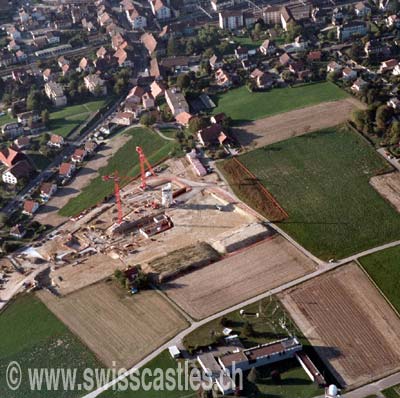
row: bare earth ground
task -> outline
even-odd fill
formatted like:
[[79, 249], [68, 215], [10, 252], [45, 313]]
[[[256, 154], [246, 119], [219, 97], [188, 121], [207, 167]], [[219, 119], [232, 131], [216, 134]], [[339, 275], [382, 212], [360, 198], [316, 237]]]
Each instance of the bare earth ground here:
[[315, 270], [316, 265], [282, 237], [275, 234], [275, 236], [238, 253], [230, 256], [223, 260], [176, 279], [172, 282], [164, 285], [163, 289], [169, 297], [194, 318], [201, 319], [242, 301], [304, 275]]
[[79, 194], [81, 189], [88, 185], [91, 179], [97, 176], [97, 172], [99, 168], [104, 167], [107, 163], [109, 158], [123, 145], [128, 141], [130, 137], [123, 134], [119, 134], [113, 138], [98, 152], [82, 167], [73, 179], [70, 184], [64, 187], [60, 187], [52, 199], [45, 205], [41, 207], [36, 214], [35, 218], [37, 221], [55, 226], [60, 224], [68, 219], [59, 215], [58, 210], [64, 206], [68, 201]]
[[126, 293], [115, 284], [103, 282], [86, 288], [63, 298], [58, 298], [47, 291], [38, 292], [39, 297], [58, 318], [62, 321], [88, 346], [105, 365], [111, 367], [114, 360], [117, 368], [122, 367], [128, 368], [164, 343], [186, 327], [187, 323], [175, 309], [156, 291], [143, 291], [136, 295], [131, 297], [125, 295]]
[[353, 263], [313, 279], [279, 295], [281, 300], [298, 326], [343, 387], [355, 387], [385, 376], [396, 371], [400, 368], [400, 320], [390, 306], [364, 273], [356, 264]]
[[66, 265], [54, 271], [52, 271], [51, 276], [60, 294], [66, 295], [82, 288], [88, 285], [95, 283], [104, 279], [111, 275], [117, 269], [123, 269], [127, 266], [119, 259], [114, 259], [107, 255], [99, 253], [84, 259], [79, 265]]
[[348, 120], [350, 114], [354, 109], [364, 107], [361, 103], [353, 98], [348, 98], [343, 100], [323, 103], [317, 105], [299, 109], [258, 120], [253, 122], [242, 125], [234, 131], [237, 138], [242, 146], [260, 147], [268, 145], [324, 128], [335, 126]]
[[392, 204], [396, 209], [396, 210], [400, 212], [400, 172], [395, 172], [371, 178], [370, 183], [373, 187], [378, 193]]

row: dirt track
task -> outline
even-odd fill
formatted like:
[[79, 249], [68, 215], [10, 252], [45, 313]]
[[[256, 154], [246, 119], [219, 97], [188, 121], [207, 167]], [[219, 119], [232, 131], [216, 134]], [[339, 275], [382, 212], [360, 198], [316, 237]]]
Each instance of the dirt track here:
[[400, 320], [379, 292], [360, 268], [353, 263], [302, 284], [280, 295], [280, 299], [298, 326], [314, 347], [321, 358], [330, 369], [342, 386], [351, 387], [356, 387], [394, 372], [400, 368]]
[[276, 235], [250, 248], [228, 257], [223, 260], [176, 279], [172, 282], [163, 286], [165, 293], [194, 318], [201, 319], [242, 301], [313, 271], [315, 267], [314, 263], [302, 254], [281, 236]]
[[370, 183], [379, 194], [387, 200], [395, 207], [398, 212], [400, 212], [400, 172], [394, 172], [386, 175], [378, 176], [371, 178]]
[[96, 355], [106, 366], [112, 366], [112, 362], [116, 361], [116, 366], [128, 368], [154, 350], [187, 326], [186, 322], [176, 310], [158, 293], [154, 291], [143, 291], [132, 297], [126, 296], [126, 292], [113, 284], [104, 282], [86, 288], [60, 299], [45, 291], [40, 291], [38, 294], [41, 299], [57, 317], [67, 325]]
[[242, 125], [234, 131], [237, 138], [243, 146], [259, 147], [268, 145], [317, 130], [337, 125], [348, 120], [350, 114], [354, 109], [364, 107], [361, 103], [352, 97], [338, 101], [321, 103], [317, 105], [299, 109], [258, 120], [253, 122]]

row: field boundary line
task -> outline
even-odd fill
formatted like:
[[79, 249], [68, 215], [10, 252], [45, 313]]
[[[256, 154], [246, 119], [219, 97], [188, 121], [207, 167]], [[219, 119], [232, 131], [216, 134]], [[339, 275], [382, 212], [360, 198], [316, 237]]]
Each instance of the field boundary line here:
[[266, 197], [272, 201], [273, 205], [279, 209], [282, 212], [286, 219], [290, 217], [289, 216], [288, 214], [282, 207], [271, 193], [263, 186], [255, 175], [241, 162], [236, 157], [231, 158], [240, 166], [242, 170], [243, 170], [250, 176], [252, 180], [254, 180], [257, 185], [265, 195]]

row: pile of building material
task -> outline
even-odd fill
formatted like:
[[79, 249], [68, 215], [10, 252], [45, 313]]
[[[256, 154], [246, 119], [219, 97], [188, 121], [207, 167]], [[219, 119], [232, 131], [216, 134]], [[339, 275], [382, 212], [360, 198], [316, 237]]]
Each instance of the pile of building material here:
[[200, 242], [200, 243], [180, 249], [174, 251], [165, 256], [157, 258], [149, 262], [148, 265], [154, 277], [154, 281], [158, 283], [163, 283], [195, 269], [208, 265], [221, 259], [221, 257], [218, 252], [214, 250], [211, 246], [204, 242]]
[[274, 232], [267, 227], [259, 223], [251, 223], [233, 231], [229, 231], [225, 233], [220, 235], [220, 239], [216, 240], [210, 240], [208, 243], [217, 251], [222, 254], [230, 253], [238, 250], [248, 246], [262, 240], [271, 235]]

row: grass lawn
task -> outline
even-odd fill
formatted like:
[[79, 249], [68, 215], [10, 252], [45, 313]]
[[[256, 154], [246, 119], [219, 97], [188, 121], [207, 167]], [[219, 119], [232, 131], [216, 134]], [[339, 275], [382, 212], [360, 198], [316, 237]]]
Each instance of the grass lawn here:
[[61, 209], [59, 213], [64, 216], [73, 216], [90, 207], [95, 205], [101, 201], [107, 196], [113, 192], [113, 182], [103, 182], [101, 176], [112, 174], [116, 169], [121, 177], [131, 177], [139, 175], [140, 171], [139, 160], [135, 149], [137, 145], [142, 147], [150, 163], [154, 164], [167, 157], [174, 148], [176, 142], [163, 140], [159, 135], [146, 128], [133, 128], [125, 133], [133, 137], [110, 158], [107, 165], [99, 170], [100, 175], [92, 180], [82, 191], [78, 196], [72, 199]]
[[313, 83], [289, 88], [279, 88], [264, 92], [249, 92], [246, 86], [231, 90], [221, 95], [217, 99], [218, 106], [213, 110], [213, 114], [224, 112], [233, 119], [236, 123], [240, 123], [259, 119], [276, 114], [287, 112], [295, 109], [318, 104], [324, 102], [344, 99], [349, 95], [331, 82], [324, 82], [320, 83]]
[[0, 126], [4, 126], [2, 125], [12, 122], [16, 122], [17, 120], [12, 117], [9, 113], [5, 111], [5, 115], [1, 116], [0, 117]]
[[361, 258], [359, 261], [363, 267], [393, 305], [400, 313], [400, 294], [398, 282], [400, 279], [400, 269], [399, 265], [400, 251], [400, 247], [395, 247]]
[[248, 50], [257, 49], [259, 48], [264, 41], [265, 40], [251, 40], [253, 39], [247, 36], [245, 37], [234, 37], [234, 41], [239, 45], [248, 49]]
[[[369, 144], [360, 136], [344, 127], [339, 126], [292, 139], [246, 153], [238, 158], [256, 175], [260, 181], [272, 194], [290, 217], [278, 225], [303, 246], [319, 257], [325, 260], [332, 258], [339, 259], [400, 238], [400, 216], [369, 184], [369, 179], [376, 174], [391, 170], [391, 166], [379, 156]], [[251, 204], [251, 198], [245, 197], [247, 201]]]
[[[197, 395], [191, 390], [180, 391], [177, 387], [174, 391], [169, 391], [165, 388], [166, 391], [156, 391], [153, 389], [147, 391], [142, 388], [134, 391], [131, 389], [124, 391], [118, 391], [118, 384], [114, 389], [110, 389], [99, 395], [99, 397], [106, 398], [129, 398], [133, 397], [144, 398], [193, 398]], [[167, 369], [177, 369], [177, 360], [172, 359], [168, 351], [164, 351], [145, 366], [142, 370], [145, 368], [150, 370], [154, 374], [154, 370], [158, 368], [163, 370], [163, 375]], [[146, 377], [146, 381], [152, 382], [152, 377]], [[121, 390], [125, 389], [124, 383], [120, 383]]]
[[[82, 393], [77, 392], [51, 391], [31, 392], [29, 386], [27, 368], [76, 368], [82, 370], [87, 367], [96, 368], [103, 367], [88, 349], [48, 310], [44, 304], [33, 295], [25, 295], [19, 297], [0, 314], [0, 397], [5, 398], [24, 398], [30, 396], [62, 398], [79, 397]], [[23, 377], [21, 387], [15, 392], [8, 390], [5, 378], [5, 371], [10, 361], [16, 361], [21, 365]], [[82, 382], [82, 372], [78, 372], [78, 381]]]
[[400, 385], [396, 385], [396, 386], [391, 387], [382, 391], [383, 395], [387, 398], [400, 398]]
[[68, 106], [59, 110], [54, 111], [50, 113], [50, 119], [49, 128], [52, 133], [65, 137], [69, 135], [72, 130], [84, 122], [88, 119], [91, 113], [95, 112], [104, 106], [109, 100], [109, 98], [100, 99], [91, 101], [81, 104]]
[[[288, 360], [270, 366], [266, 366], [258, 368], [258, 376], [256, 382], [252, 383], [244, 379], [244, 396], [262, 398], [277, 397], [286, 398], [309, 398], [323, 394], [323, 389], [318, 387], [315, 383], [312, 382], [303, 369], [296, 360]], [[281, 380], [280, 382], [273, 380], [270, 375], [272, 370], [278, 370], [280, 374]]]

